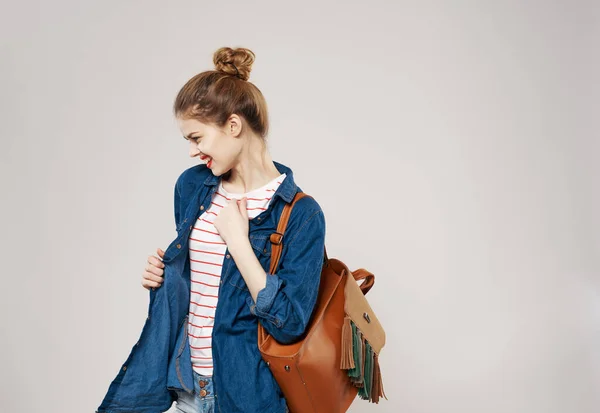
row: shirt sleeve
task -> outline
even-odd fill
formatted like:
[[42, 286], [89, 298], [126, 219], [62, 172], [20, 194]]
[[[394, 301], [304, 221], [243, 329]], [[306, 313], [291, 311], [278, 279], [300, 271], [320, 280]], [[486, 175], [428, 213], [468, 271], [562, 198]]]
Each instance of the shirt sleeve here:
[[251, 313], [258, 317], [265, 330], [277, 340], [282, 343], [291, 343], [298, 340], [304, 334], [314, 309], [319, 289], [320, 279], [324, 258], [324, 248], [326, 227], [323, 211], [319, 209], [310, 215], [299, 228], [287, 245], [285, 243], [276, 274], [267, 273], [266, 286], [257, 293], [256, 303], [250, 295], [247, 300]]

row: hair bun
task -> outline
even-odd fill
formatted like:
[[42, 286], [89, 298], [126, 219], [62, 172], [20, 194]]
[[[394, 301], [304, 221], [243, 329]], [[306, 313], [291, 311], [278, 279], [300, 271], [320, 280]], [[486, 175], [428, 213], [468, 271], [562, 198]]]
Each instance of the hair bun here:
[[216, 70], [239, 78], [245, 81], [249, 79], [250, 74], [255, 58], [255, 54], [250, 50], [246, 48], [239, 48], [233, 49], [229, 47], [221, 47], [213, 54], [213, 60]]

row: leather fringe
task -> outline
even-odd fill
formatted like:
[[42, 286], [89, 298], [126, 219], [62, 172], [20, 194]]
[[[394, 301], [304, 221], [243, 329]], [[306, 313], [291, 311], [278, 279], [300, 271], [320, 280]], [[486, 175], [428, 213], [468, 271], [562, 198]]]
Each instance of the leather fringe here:
[[358, 394], [361, 399], [366, 400], [370, 399], [371, 386], [372, 380], [372, 352], [370, 344], [365, 340], [364, 351], [365, 356], [364, 359], [363, 372], [364, 382], [364, 386], [359, 390]]
[[346, 316], [343, 324], [342, 331], [341, 354], [341, 358], [340, 369], [350, 369], [355, 367], [353, 351], [353, 331], [351, 323], [351, 317]]
[[381, 371], [377, 354], [373, 349], [362, 333], [349, 317], [345, 317], [344, 324], [342, 330], [342, 351], [341, 368], [348, 370], [348, 375], [351, 381], [359, 390], [358, 394], [362, 399], [378, 404], [380, 397], [384, 397], [387, 401], [383, 386]]
[[361, 357], [363, 352], [360, 349], [360, 345], [361, 341], [360, 337], [361, 333], [353, 322], [351, 324], [352, 332], [353, 358], [354, 368], [349, 369], [348, 372], [350, 379], [356, 387], [360, 387], [362, 382], [362, 374], [361, 369], [362, 361]]
[[386, 395], [384, 391], [378, 356], [375, 352], [374, 355], [373, 363], [374, 369], [374, 375], [373, 380], [374, 380], [372, 393], [373, 397], [372, 396], [372, 401], [377, 404], [379, 401], [379, 397], [383, 397], [388, 400]]
[[363, 386], [364, 384], [365, 378], [366, 350], [366, 340], [361, 331], [360, 338], [360, 350], [358, 350], [362, 352], [361, 362], [360, 364], [361, 370], [361, 375]]

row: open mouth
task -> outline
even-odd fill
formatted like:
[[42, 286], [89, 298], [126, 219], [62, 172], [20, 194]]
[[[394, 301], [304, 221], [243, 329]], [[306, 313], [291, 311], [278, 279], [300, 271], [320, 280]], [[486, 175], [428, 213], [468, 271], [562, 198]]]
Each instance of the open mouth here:
[[212, 165], [212, 158], [206, 155], [202, 155], [201, 157], [200, 155], [200, 159], [204, 161], [204, 160], [208, 159], [208, 162], [206, 164], [209, 169]]

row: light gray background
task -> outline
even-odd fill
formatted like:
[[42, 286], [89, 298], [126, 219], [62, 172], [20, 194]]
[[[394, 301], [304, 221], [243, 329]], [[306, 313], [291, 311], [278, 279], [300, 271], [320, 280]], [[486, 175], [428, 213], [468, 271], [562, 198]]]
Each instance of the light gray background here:
[[265, 93], [271, 116], [270, 148], [274, 159], [293, 168], [298, 184], [321, 203], [326, 215], [328, 253], [345, 261], [352, 270], [364, 266], [378, 277], [369, 298], [388, 334], [380, 359], [388, 399], [374, 405], [357, 399], [350, 412], [465, 413], [590, 413], [600, 411], [600, 296], [599, 177], [598, 100], [598, 6], [590, 1], [466, 1], [330, 2], [73, 1], [2, 2], [0, 31], [2, 242], [0, 412], [93, 412], [142, 331], [149, 295], [140, 283], [147, 256], [174, 239], [172, 186], [180, 172], [194, 163], [170, 113], [177, 90], [195, 73], [212, 68], [212, 53], [220, 46], [249, 47], [258, 56], [250, 79]]

